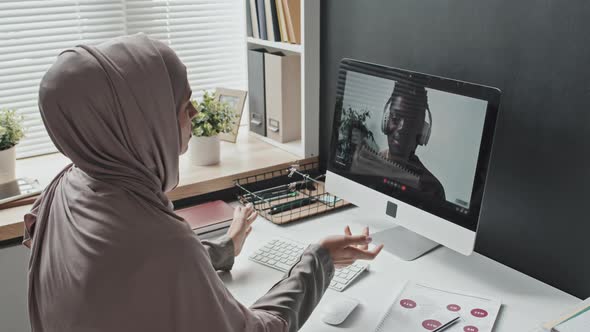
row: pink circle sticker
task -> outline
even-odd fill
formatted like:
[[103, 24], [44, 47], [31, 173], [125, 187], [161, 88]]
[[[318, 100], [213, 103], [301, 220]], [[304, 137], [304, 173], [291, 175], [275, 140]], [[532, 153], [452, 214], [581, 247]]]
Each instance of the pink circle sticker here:
[[439, 321], [435, 320], [426, 320], [422, 322], [422, 326], [427, 330], [429, 330], [431, 331], [441, 326], [442, 325]]
[[465, 331], [463, 332], [479, 332], [479, 329], [477, 327], [473, 326], [465, 326], [463, 330]]
[[410, 309], [411, 309], [415, 308], [417, 304], [413, 300], [407, 299], [403, 299], [400, 301], [400, 305], [405, 308]]
[[461, 307], [459, 305], [455, 304], [449, 304], [447, 307], [448, 310], [453, 312], [457, 312], [461, 310]]
[[488, 312], [483, 309], [476, 308], [476, 309], [471, 310], [471, 314], [475, 317], [479, 318], [483, 318], [487, 316], [488, 316]]

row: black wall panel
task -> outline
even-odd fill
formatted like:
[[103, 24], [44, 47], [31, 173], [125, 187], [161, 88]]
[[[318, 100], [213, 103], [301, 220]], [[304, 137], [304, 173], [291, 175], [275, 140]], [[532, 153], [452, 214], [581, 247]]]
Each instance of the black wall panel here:
[[323, 0], [321, 31], [321, 156], [327, 157], [339, 60], [346, 57], [497, 87], [503, 91], [500, 113], [476, 251], [579, 297], [590, 297], [590, 116], [590, 2], [586, 0], [491, 0], [483, 1], [461, 0]]

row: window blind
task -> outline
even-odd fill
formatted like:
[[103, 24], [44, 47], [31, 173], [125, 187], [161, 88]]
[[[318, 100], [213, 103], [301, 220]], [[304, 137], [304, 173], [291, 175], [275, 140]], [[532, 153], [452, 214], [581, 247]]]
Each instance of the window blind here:
[[93, 44], [125, 33], [125, 21], [122, 2], [118, 0], [106, 1], [4, 1], [0, 2], [0, 108], [15, 108], [24, 118], [25, 132], [26, 136], [17, 146], [17, 159], [56, 151], [44, 128], [37, 105], [39, 83], [45, 72], [55, 60], [56, 56], [64, 49], [83, 43]]
[[184, 1], [134, 0], [24, 1], [0, 1], [0, 108], [14, 108], [23, 116], [27, 135], [17, 146], [17, 159], [56, 151], [44, 128], [37, 105], [38, 87], [41, 78], [62, 50], [82, 43], [95, 44], [107, 39], [126, 34], [141, 32], [168, 43], [187, 66], [189, 78], [195, 97], [201, 96], [201, 91], [224, 87], [244, 90], [246, 86], [246, 67], [243, 6], [240, 0], [188, 0]]
[[[127, 26], [127, 32], [131, 34], [142, 32], [152, 37], [168, 43], [187, 67], [189, 82], [193, 91], [193, 98], [198, 98], [202, 96], [203, 90], [212, 90], [218, 87], [246, 90], [247, 85], [245, 23], [244, 2], [240, 0], [193, 0], [175, 1], [155, 0], [151, 1], [139, 0], [125, 0], [125, 7]], [[247, 122], [247, 115], [243, 115], [242, 122]]]

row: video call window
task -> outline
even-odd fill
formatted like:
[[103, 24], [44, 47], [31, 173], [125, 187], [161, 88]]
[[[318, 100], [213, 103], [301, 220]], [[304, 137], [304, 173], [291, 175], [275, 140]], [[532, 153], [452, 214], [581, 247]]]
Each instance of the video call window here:
[[470, 207], [487, 106], [487, 101], [454, 94], [430, 88], [410, 80], [398, 81], [348, 70], [342, 95], [337, 145], [333, 161], [350, 174], [360, 176], [363, 183], [375, 189], [408, 202], [422, 204], [427, 201], [434, 205], [446, 205], [458, 212], [468, 214]]

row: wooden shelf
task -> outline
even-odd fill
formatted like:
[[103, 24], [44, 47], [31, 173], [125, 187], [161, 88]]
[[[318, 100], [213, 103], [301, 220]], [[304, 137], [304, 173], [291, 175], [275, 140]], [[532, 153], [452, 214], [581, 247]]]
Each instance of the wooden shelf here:
[[[255, 134], [257, 139], [303, 158], [318, 157], [319, 151], [320, 95], [319, 97], [320, 85], [320, 1], [314, 0], [301, 0], [300, 16], [301, 44], [294, 44], [264, 40], [244, 35], [248, 49], [264, 48], [271, 52], [278, 51], [283, 51], [289, 55], [299, 55], [301, 62], [301, 71], [300, 75], [301, 87], [301, 140], [285, 143], [278, 143], [271, 139]], [[245, 13], [248, 1], [243, 2]], [[244, 23], [251, 17], [247, 17]]]
[[248, 36], [247, 41], [249, 46], [257, 46], [279, 50], [291, 52], [299, 54], [303, 53], [303, 49], [302, 45], [271, 41], [249, 37]]
[[274, 140], [270, 138], [251, 132], [250, 135], [264, 142], [274, 146], [280, 149], [295, 155], [301, 158], [304, 158], [304, 153], [303, 144], [301, 140], [297, 140], [285, 143], [281, 143]]

